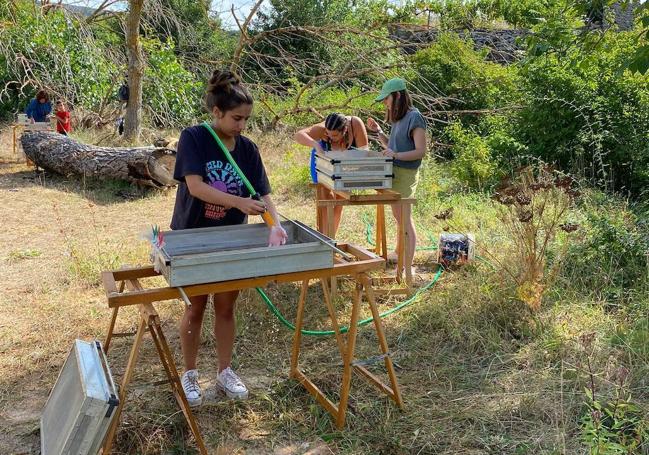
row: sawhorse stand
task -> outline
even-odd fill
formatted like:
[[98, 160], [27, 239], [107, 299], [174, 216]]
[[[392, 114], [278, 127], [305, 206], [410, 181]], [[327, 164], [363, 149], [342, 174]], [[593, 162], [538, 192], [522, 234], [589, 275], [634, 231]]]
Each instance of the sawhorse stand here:
[[[392, 399], [400, 407], [404, 406], [377, 307], [368, 272], [379, 269], [385, 265], [383, 259], [357, 246], [340, 243], [339, 248], [357, 260], [348, 262], [336, 257], [334, 267], [326, 269], [306, 271], [188, 286], [183, 287], [187, 296], [193, 296], [266, 286], [269, 282], [302, 282], [297, 308], [296, 327], [292, 348], [290, 374], [300, 382], [335, 419], [336, 426], [341, 429], [344, 425], [351, 382], [351, 370], [356, 370]], [[145, 332], [151, 335], [173, 392], [189, 426], [201, 455], [207, 453], [199, 428], [185, 397], [172, 353], [162, 331], [158, 314], [153, 306], [153, 302], [181, 298], [180, 290], [169, 287], [143, 289], [139, 279], [159, 275], [151, 266], [103, 272], [102, 278], [109, 305], [113, 310], [104, 347], [107, 353], [113, 338], [128, 335], [114, 333], [119, 307], [137, 304], [139, 311], [138, 327], [119, 390], [120, 402], [104, 442], [103, 455], [110, 454], [119, 424], [119, 420], [127, 398], [128, 386], [132, 378]], [[340, 391], [340, 402], [336, 405], [297, 367], [301, 345], [301, 331], [308, 288], [311, 280], [318, 280], [322, 283], [323, 299], [331, 320], [336, 340], [343, 362], [342, 383]], [[354, 363], [357, 327], [363, 295], [365, 295], [374, 319], [374, 324], [390, 382], [390, 387], [362, 366]], [[350, 276], [355, 280], [351, 318], [346, 341], [341, 332], [326, 280], [338, 276]]]
[[[132, 378], [138, 358], [144, 335], [147, 331], [150, 334], [155, 346], [176, 400], [186, 419], [201, 454], [208, 454], [196, 421], [187, 402], [172, 354], [161, 327], [159, 315], [151, 302], [138, 304], [139, 316], [139, 321], [133, 344], [129, 356], [125, 372], [120, 385], [119, 394], [119, 404], [104, 441], [103, 454], [110, 454], [112, 449], [123, 408], [123, 404], [126, 400], [128, 386]], [[123, 280], [118, 292], [115, 283], [114, 274], [128, 274], [141, 275], [137, 272], [146, 272], [148, 268], [140, 268], [138, 269], [126, 269], [113, 272], [103, 272], [102, 276], [106, 292], [109, 297], [109, 307], [110, 305], [110, 295], [120, 294], [124, 292], [125, 283], [129, 291], [137, 292], [145, 292], [139, 282], [138, 277]], [[118, 313], [119, 306], [115, 306], [113, 310], [104, 346], [104, 350], [107, 355], [112, 338], [131, 335], [130, 334], [113, 333]]]
[[[375, 243], [374, 252], [386, 260], [388, 255], [387, 246], [387, 237], [385, 224], [385, 205], [400, 205], [402, 216], [398, 226], [397, 263], [395, 280], [401, 287], [379, 292], [393, 294], [410, 294], [412, 290], [412, 263], [410, 259], [408, 238], [409, 234], [406, 228], [406, 222], [410, 217], [412, 210], [412, 205], [416, 203], [416, 199], [410, 198], [402, 198], [400, 194], [391, 190], [375, 190], [377, 194], [361, 195], [354, 195], [345, 191], [334, 190], [320, 183], [315, 183], [315, 193], [317, 216], [317, 227], [320, 232], [334, 239], [334, 208], [338, 206], [376, 206], [375, 235]], [[334, 198], [330, 198], [333, 193]]]
[[[291, 376], [297, 379], [335, 419], [336, 428], [342, 429], [344, 425], [351, 383], [352, 369], [360, 373], [374, 385], [393, 400], [399, 407], [403, 409], [403, 402], [380, 318], [370, 280], [366, 272], [355, 276], [356, 285], [354, 290], [352, 311], [347, 334], [347, 340], [343, 339], [329, 292], [327, 282], [321, 280], [325, 303], [333, 326], [337, 344], [343, 363], [343, 372], [339, 404], [334, 404], [298, 367], [298, 362], [301, 345], [302, 327], [306, 292], [308, 288], [308, 279], [303, 282], [297, 310], [295, 334], [293, 341], [291, 360]], [[361, 365], [354, 363], [354, 356], [358, 322], [363, 293], [365, 294], [372, 314], [374, 324], [391, 386], [386, 385], [377, 377]]]

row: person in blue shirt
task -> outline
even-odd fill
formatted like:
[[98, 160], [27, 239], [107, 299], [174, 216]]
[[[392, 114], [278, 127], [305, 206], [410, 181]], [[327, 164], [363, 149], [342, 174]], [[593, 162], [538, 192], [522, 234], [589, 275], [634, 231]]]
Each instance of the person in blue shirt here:
[[[312, 148], [311, 152], [310, 169], [312, 181], [317, 184], [316, 159], [316, 152], [325, 153], [329, 151], [345, 151], [351, 148], [368, 149], [368, 138], [367, 131], [363, 122], [359, 117], [346, 115], [334, 112], [329, 114], [324, 121], [300, 130], [294, 135], [294, 139], [297, 143]], [[334, 206], [334, 230], [330, 235], [335, 236], [340, 224], [343, 206]], [[328, 191], [324, 197], [328, 199], [342, 199], [332, 191]]]
[[31, 100], [26, 109], [25, 113], [32, 123], [37, 122], [49, 122], [49, 117], [52, 111], [52, 106], [50, 102], [48, 93], [44, 90], [39, 90], [34, 99]]

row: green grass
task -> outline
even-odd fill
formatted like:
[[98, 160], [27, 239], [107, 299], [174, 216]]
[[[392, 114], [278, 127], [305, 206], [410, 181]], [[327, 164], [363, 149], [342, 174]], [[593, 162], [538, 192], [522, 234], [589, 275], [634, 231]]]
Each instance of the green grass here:
[[[610, 196], [599, 195], [607, 204], [574, 206], [571, 216], [583, 224], [584, 233], [571, 239], [573, 250], [544, 298], [540, 311], [534, 314], [516, 298], [515, 287], [499, 267], [512, 266], [512, 240], [500, 219], [500, 211], [487, 194], [464, 191], [450, 176], [447, 167], [427, 161], [414, 214], [422, 245], [434, 244], [441, 231], [474, 232], [478, 241], [478, 254], [489, 259], [446, 271], [438, 284], [411, 305], [383, 320], [406, 406], [404, 412], [358, 377], [353, 378], [347, 424], [343, 430], [336, 429], [331, 418], [298, 383], [287, 378], [292, 334], [269, 313], [255, 292], [243, 291], [239, 299], [234, 364], [252, 389], [251, 398], [243, 403], [212, 399], [196, 413], [205, 440], [215, 453], [302, 453], [320, 445], [337, 454], [579, 454], [590, 451], [584, 437], [592, 405], [585, 391], [594, 380], [598, 402], [605, 403], [627, 393], [641, 415], [649, 414], [649, 327], [645, 319], [649, 311], [649, 291], [640, 279], [621, 296], [606, 287], [616, 279], [640, 276], [642, 263], [613, 261], [606, 251], [617, 251], [618, 243], [608, 230], [591, 228], [588, 214], [593, 211], [612, 220], [626, 220], [624, 226], [639, 229], [633, 209]], [[0, 343], [0, 371], [21, 371], [21, 379], [35, 385], [30, 394], [44, 400], [72, 339], [77, 336], [102, 338], [109, 315], [98, 276], [100, 270], [148, 263], [148, 245], [137, 238], [139, 231], [154, 222], [166, 227], [173, 208], [174, 192], [153, 191], [126, 198], [119, 185], [51, 179], [42, 185], [20, 189], [33, 197], [16, 209], [48, 214], [47, 229], [57, 231], [47, 243], [26, 240], [17, 225], [9, 230], [8, 247], [0, 250], [7, 272], [3, 279], [22, 273], [22, 283], [7, 297], [22, 305], [6, 305], [0, 314], [0, 334], [10, 341]], [[164, 377], [152, 343], [145, 342], [119, 436], [118, 453], [195, 453], [188, 431], [167, 387], [142, 386]], [[253, 135], [261, 150], [280, 212], [314, 226], [315, 212], [307, 175], [308, 151], [292, 145], [289, 136]], [[341, 362], [334, 340], [305, 337], [300, 363], [332, 400], [337, 400]], [[373, 220], [372, 209], [346, 207], [338, 239], [366, 245], [366, 219]], [[204, 322], [199, 364], [209, 391], [217, 361], [209, 311]], [[175, 301], [157, 304], [166, 335], [182, 369], [177, 326], [183, 307]], [[299, 289], [295, 284], [270, 285], [265, 290], [287, 319], [294, 320]], [[19, 380], [0, 373], [0, 381], [8, 393], [0, 394], [0, 410], [6, 412], [26, 402]], [[326, 309], [317, 303], [321, 291], [314, 282], [306, 310], [305, 328], [328, 329]], [[370, 358], [378, 353], [375, 331], [369, 325], [358, 331], [357, 357]], [[109, 360], [118, 376], [126, 363], [130, 341], [116, 340]], [[415, 262], [431, 279], [435, 251], [419, 251]], [[21, 447], [33, 440], [18, 423], [5, 431]], [[349, 319], [350, 301], [343, 295], [335, 305], [342, 324]], [[133, 329], [135, 308], [120, 313], [119, 330]], [[31, 264], [52, 267], [47, 285], [37, 285], [42, 276], [29, 270]], [[41, 327], [40, 335], [56, 341], [43, 346], [31, 335], [34, 326]], [[384, 311], [399, 303], [399, 298], [382, 298], [379, 310]], [[452, 206], [454, 213], [449, 221], [438, 220], [434, 215]], [[622, 366], [630, 371], [624, 383], [619, 385], [615, 374]], [[582, 340], [585, 334], [596, 334], [587, 350]], [[369, 369], [385, 378], [380, 361]], [[388, 237], [394, 239], [394, 222], [388, 220]], [[646, 454], [649, 443], [645, 438], [639, 446]], [[602, 434], [608, 445], [616, 437]], [[369, 317], [369, 309], [362, 308], [361, 318]]]
[[26, 250], [15, 250], [10, 252], [8, 256], [8, 260], [12, 261], [16, 261], [28, 259], [32, 259], [41, 256], [42, 252], [38, 250], [34, 249], [28, 249]]

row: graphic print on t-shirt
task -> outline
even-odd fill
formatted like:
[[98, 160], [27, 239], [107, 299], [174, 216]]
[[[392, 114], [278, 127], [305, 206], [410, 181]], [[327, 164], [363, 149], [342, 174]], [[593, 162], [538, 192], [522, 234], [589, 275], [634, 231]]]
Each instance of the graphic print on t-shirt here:
[[[220, 191], [238, 196], [242, 195], [243, 182], [230, 163], [224, 163], [220, 160], [216, 161], [211, 161], [206, 164], [206, 173], [209, 185], [214, 188]], [[218, 220], [225, 217], [227, 210], [224, 206], [210, 203], [204, 203], [205, 210], [204, 217], [211, 219]]]

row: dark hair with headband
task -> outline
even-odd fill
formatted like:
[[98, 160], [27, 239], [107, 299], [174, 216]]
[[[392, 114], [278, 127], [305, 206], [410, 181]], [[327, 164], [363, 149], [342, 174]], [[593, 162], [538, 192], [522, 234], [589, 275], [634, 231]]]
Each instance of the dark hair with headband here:
[[211, 113], [216, 106], [222, 112], [226, 112], [244, 104], [253, 105], [253, 99], [249, 92], [236, 75], [230, 71], [225, 71], [215, 70], [208, 82], [205, 98], [205, 102], [207, 107]]
[[325, 129], [332, 131], [342, 131], [347, 124], [347, 119], [343, 114], [333, 112], [328, 115], [325, 120]]

